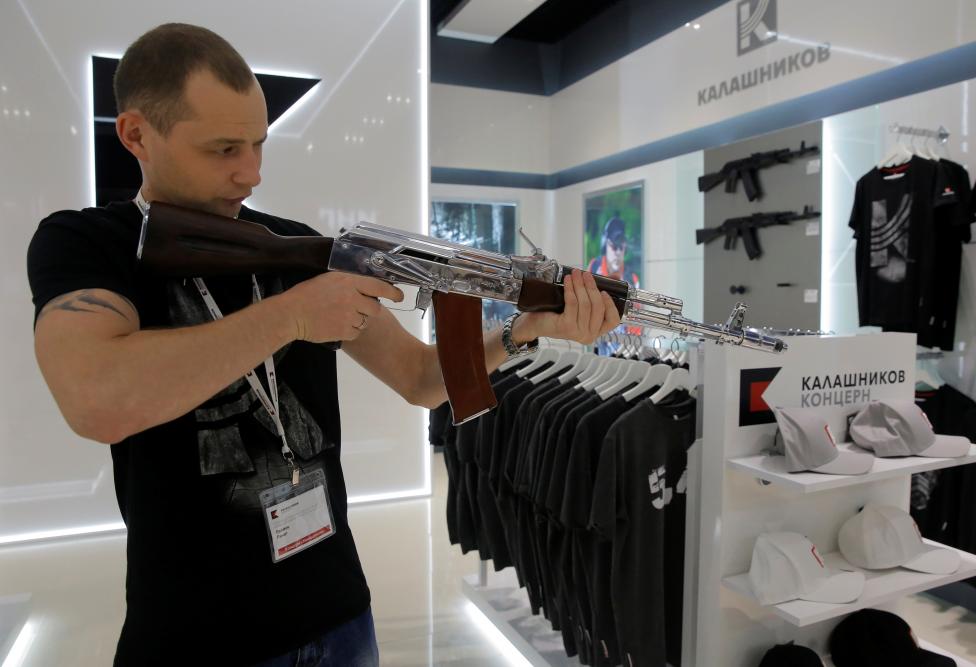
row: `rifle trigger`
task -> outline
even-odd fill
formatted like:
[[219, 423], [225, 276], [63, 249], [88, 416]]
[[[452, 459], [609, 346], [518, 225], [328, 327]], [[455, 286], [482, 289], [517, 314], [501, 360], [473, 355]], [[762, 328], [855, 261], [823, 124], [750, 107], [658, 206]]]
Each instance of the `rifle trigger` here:
[[431, 304], [432, 298], [432, 290], [425, 288], [421, 288], [417, 294], [415, 308], [421, 310], [421, 319], [423, 319]]

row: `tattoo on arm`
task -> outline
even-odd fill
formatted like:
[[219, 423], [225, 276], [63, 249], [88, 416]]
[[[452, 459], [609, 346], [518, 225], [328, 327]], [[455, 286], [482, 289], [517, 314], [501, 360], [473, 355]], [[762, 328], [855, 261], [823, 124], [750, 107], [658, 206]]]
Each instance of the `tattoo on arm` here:
[[[130, 317], [121, 311], [108, 301], [93, 294], [93, 290], [86, 289], [54, 299], [44, 306], [38, 317], [38, 321], [46, 314], [53, 310], [61, 310], [71, 312], [82, 312], [95, 313], [104, 310], [112, 311], [129, 321]], [[134, 311], [135, 307], [129, 300], [119, 295]]]

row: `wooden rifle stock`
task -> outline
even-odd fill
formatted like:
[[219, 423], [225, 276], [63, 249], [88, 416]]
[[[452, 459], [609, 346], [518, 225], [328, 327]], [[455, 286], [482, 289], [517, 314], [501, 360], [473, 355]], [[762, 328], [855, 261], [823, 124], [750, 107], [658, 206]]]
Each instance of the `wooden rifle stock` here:
[[143, 227], [139, 250], [140, 267], [158, 276], [180, 278], [256, 273], [301, 271], [320, 273], [327, 271], [334, 239], [316, 236], [284, 237], [259, 224], [153, 201], [149, 211], [150, 222]]

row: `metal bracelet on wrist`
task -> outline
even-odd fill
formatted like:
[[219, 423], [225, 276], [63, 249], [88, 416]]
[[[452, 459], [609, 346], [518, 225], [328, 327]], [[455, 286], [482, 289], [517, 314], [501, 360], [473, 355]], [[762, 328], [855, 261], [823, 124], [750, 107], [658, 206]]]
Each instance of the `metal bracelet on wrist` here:
[[531, 341], [520, 346], [516, 345], [512, 338], [512, 332], [514, 324], [517, 319], [522, 313], [516, 313], [505, 319], [502, 329], [502, 342], [507, 354], [508, 358], [519, 356], [533, 352], [538, 348], [538, 339]]

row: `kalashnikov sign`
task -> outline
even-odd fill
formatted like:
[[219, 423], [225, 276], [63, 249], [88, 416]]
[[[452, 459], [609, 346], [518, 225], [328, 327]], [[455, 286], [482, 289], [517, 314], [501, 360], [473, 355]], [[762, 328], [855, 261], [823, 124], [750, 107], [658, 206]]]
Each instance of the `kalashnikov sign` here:
[[[815, 66], [830, 59], [830, 43], [825, 43], [801, 49], [774, 62], [768, 63], [709, 86], [698, 91], [698, 107], [737, 93]], [[737, 5], [737, 27], [736, 34], [738, 54], [740, 56], [777, 41], [778, 33], [776, 0], [741, 0]]]

